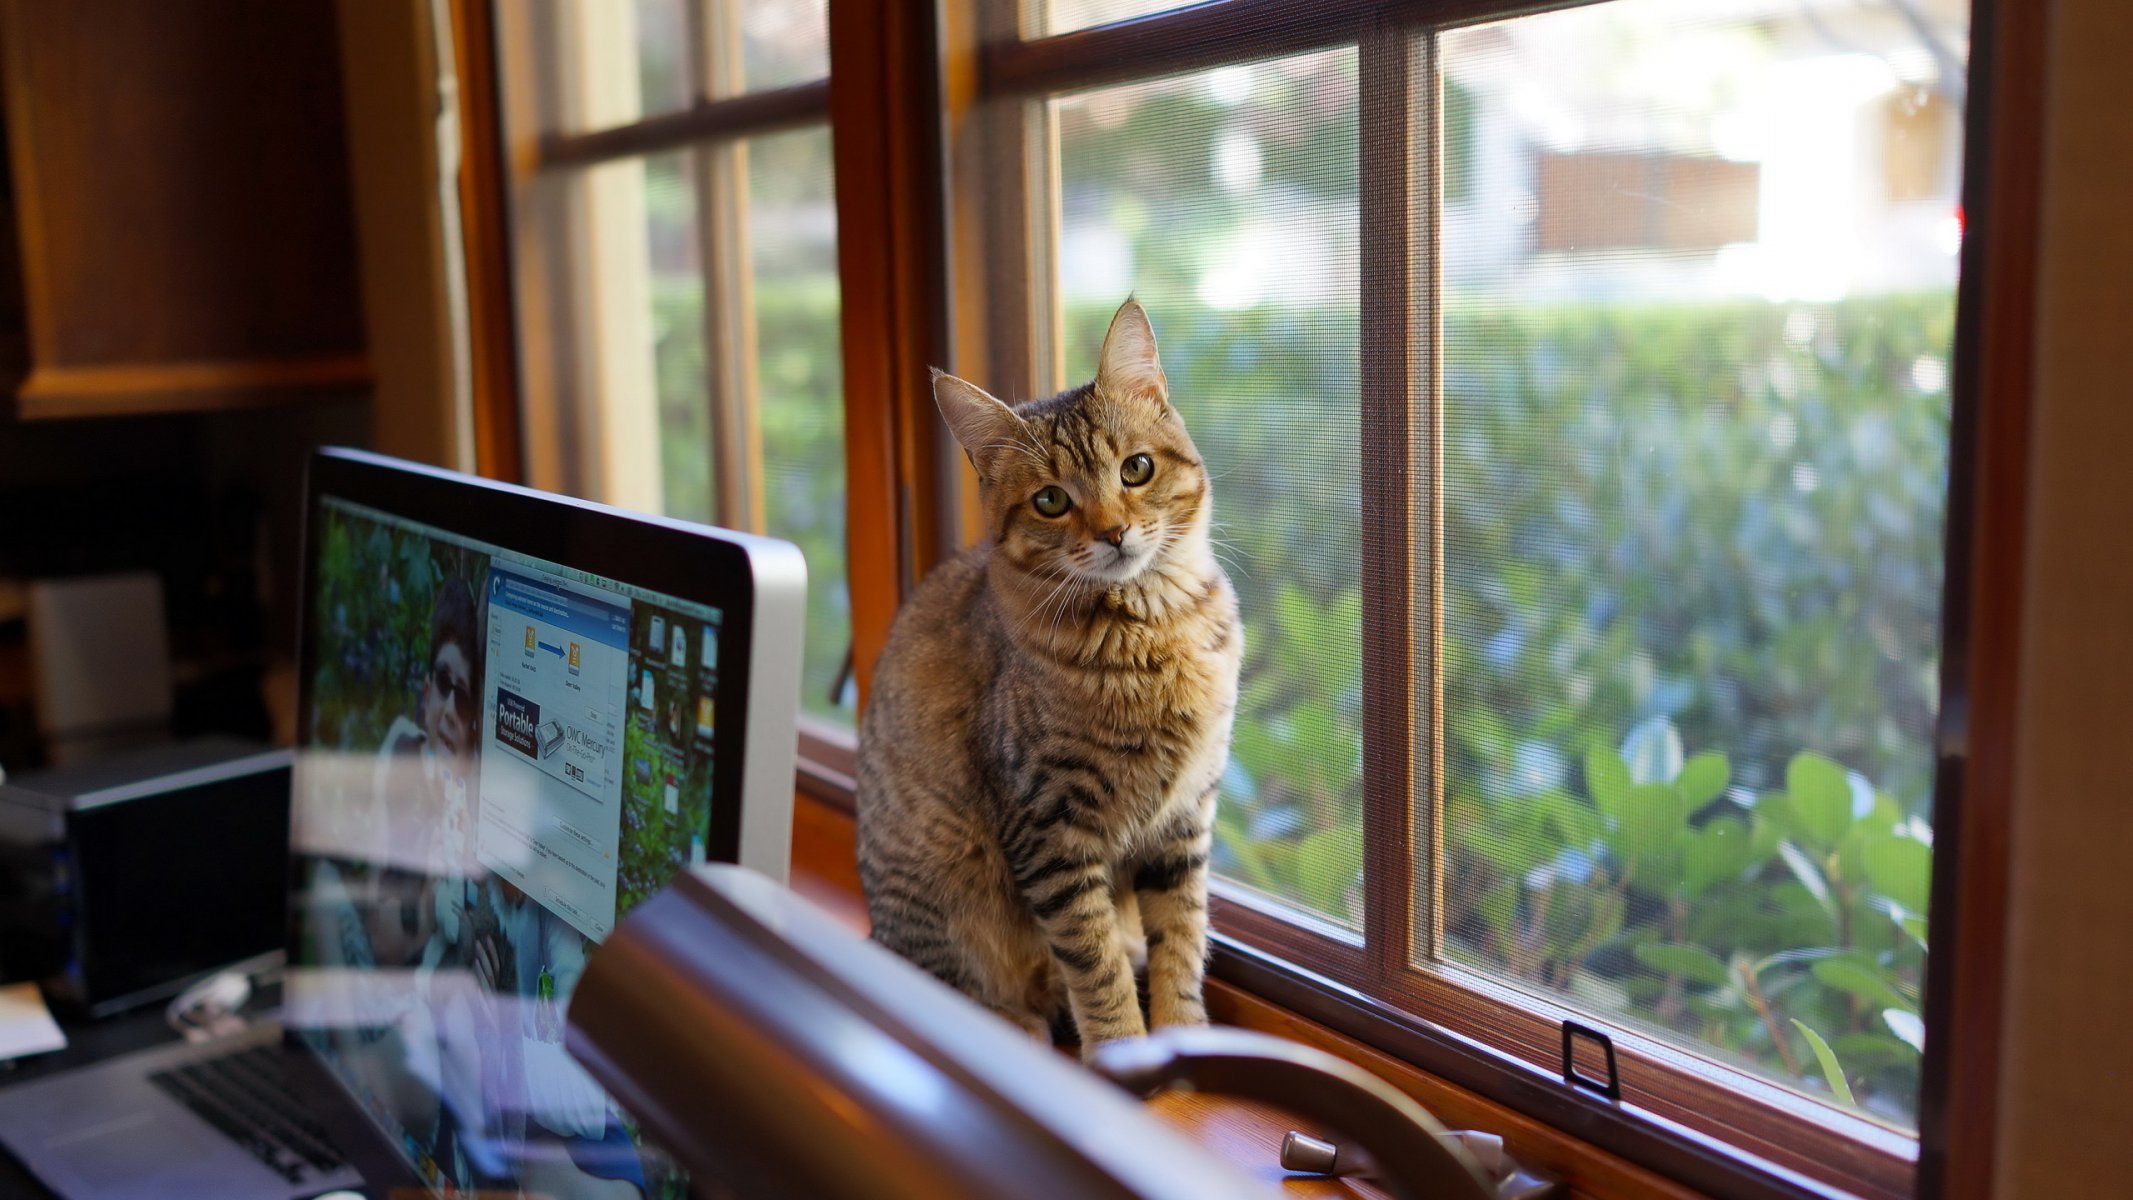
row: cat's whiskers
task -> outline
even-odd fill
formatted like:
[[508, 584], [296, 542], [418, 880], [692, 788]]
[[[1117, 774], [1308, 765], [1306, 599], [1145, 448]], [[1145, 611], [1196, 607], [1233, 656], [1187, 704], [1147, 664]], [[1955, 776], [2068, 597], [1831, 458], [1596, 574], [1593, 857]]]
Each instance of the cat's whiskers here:
[[1043, 574], [1036, 577], [1035, 587], [1041, 587], [1057, 579], [1057, 583], [1041, 602], [1031, 607], [1017, 627], [1018, 634], [1026, 637], [1032, 634], [1031, 626], [1040, 621], [1052, 598], [1058, 594], [1059, 590], [1072, 580], [1074, 575], [1071, 563], [1063, 561], [1053, 561], [1047, 565]]
[[1241, 557], [1245, 552], [1241, 548], [1227, 541], [1210, 536], [1207, 540], [1214, 557], [1226, 568], [1249, 579], [1250, 573], [1241, 566], [1236, 558], [1223, 554], [1221, 550], [1228, 550], [1233, 555]]
[[1092, 588], [1091, 581], [1075, 576], [1072, 581], [1075, 587], [1061, 601], [1054, 615], [1052, 627], [1047, 636], [1047, 644], [1056, 650], [1059, 626], [1070, 609], [1077, 604]]

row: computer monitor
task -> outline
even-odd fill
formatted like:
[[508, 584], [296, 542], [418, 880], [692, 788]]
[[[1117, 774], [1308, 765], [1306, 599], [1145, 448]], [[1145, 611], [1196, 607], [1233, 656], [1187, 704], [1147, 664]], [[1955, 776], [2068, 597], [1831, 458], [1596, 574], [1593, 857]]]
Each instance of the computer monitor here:
[[293, 780], [291, 941], [283, 1020], [331, 1130], [368, 1180], [450, 1194], [486, 1189], [551, 1194], [681, 1196], [686, 1182], [563, 1050], [563, 1015], [585, 960], [625, 913], [694, 862], [737, 862], [783, 880], [789, 855], [804, 564], [791, 544], [617, 510], [351, 451], [326, 450], [312, 460], [307, 486], [297, 749]]

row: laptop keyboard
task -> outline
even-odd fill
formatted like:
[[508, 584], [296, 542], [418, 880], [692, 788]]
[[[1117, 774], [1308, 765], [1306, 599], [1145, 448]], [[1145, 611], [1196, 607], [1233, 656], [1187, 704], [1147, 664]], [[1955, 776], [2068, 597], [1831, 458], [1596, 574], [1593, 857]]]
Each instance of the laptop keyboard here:
[[210, 1058], [151, 1075], [151, 1081], [293, 1184], [341, 1168], [343, 1160], [285, 1080], [284, 1050], [279, 1045], [265, 1045]]

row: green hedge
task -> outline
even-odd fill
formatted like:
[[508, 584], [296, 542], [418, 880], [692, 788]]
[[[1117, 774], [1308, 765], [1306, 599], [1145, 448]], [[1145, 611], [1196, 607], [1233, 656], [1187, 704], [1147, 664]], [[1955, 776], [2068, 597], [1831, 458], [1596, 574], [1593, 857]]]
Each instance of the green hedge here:
[[[1448, 954], [1684, 1039], [1807, 1089], [1830, 1091], [1898, 1124], [1914, 1120], [1939, 614], [1952, 300], [1938, 294], [1805, 306], [1750, 303], [1453, 310], [1444, 328], [1444, 895]], [[1230, 876], [1341, 921], [1359, 920], [1363, 659], [1358, 336], [1352, 311], [1154, 311], [1174, 397], [1214, 471], [1219, 547], [1241, 594], [1249, 644], [1242, 703], [1218, 830], [1218, 867]], [[810, 559], [808, 703], [819, 706], [849, 633], [843, 559], [835, 292], [764, 287], [757, 292], [763, 347], [765, 457], [784, 470], [771, 508], [812, 514], [789, 528]], [[697, 337], [696, 297], [661, 294], [662, 393], [684, 429], [686, 340]], [[1066, 341], [1085, 362], [1111, 315], [1109, 305], [1071, 308]]]
[[[1445, 320], [1443, 646], [1446, 935], [1450, 955], [1682, 1036], [1810, 1088], [1830, 1087], [1814, 1043], [1830, 1051], [1857, 1102], [1899, 1124], [1913, 1120], [1925, 832], [1936, 694], [1947, 424], [1944, 363], [1953, 305], [1944, 294], [1820, 305], [1566, 306], [1451, 313]], [[1352, 312], [1155, 312], [1174, 398], [1214, 472], [1219, 539], [1243, 600], [1249, 657], [1216, 851], [1225, 873], [1339, 920], [1359, 921], [1361, 852], [1362, 525], [1356, 324]], [[1621, 756], [1635, 783], [1631, 800], [1595, 794], [1584, 767]], [[1100, 343], [1109, 307], [1070, 312], [1068, 345]], [[1826, 786], [1800, 800], [1798, 774], [1827, 782], [1833, 769], [1853, 800], [1838, 822]], [[1725, 752], [1684, 761], [1681, 744]]]

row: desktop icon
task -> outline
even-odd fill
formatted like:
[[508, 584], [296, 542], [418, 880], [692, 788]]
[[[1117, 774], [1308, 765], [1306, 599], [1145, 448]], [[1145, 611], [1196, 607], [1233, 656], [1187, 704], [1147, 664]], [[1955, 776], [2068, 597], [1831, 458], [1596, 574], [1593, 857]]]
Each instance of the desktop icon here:
[[650, 669], [646, 668], [642, 672], [639, 696], [641, 707], [649, 711], [655, 708], [653, 675]]
[[525, 625], [524, 644], [525, 650], [530, 653], [536, 649], [537, 642], [536, 627], [531, 624]]
[[573, 640], [569, 645], [567, 658], [569, 670], [573, 673], [577, 673], [581, 665], [581, 644]]
[[650, 649], [653, 653], [661, 654], [665, 653], [666, 643], [666, 622], [664, 617], [655, 614], [650, 620], [648, 641]]
[[670, 659], [671, 665], [677, 668], [686, 666], [687, 658], [687, 637], [685, 628], [676, 623], [672, 631], [672, 651]]
[[714, 703], [711, 695], [700, 695], [697, 700], [696, 727], [699, 735], [707, 738], [714, 735]]

